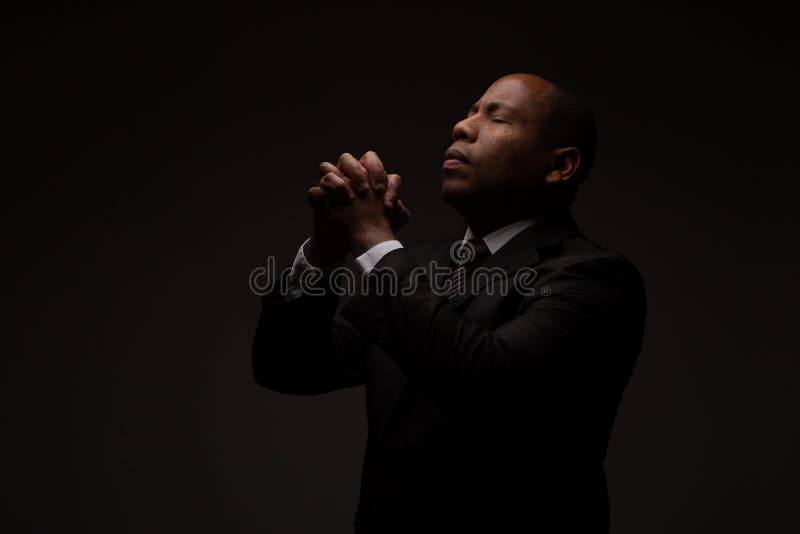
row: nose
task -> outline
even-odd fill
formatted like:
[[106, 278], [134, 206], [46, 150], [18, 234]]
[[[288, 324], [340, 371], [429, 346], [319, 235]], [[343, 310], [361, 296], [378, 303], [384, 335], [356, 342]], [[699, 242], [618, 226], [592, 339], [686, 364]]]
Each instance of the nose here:
[[455, 141], [459, 140], [474, 141], [477, 134], [477, 130], [471, 120], [471, 116], [456, 123], [453, 128], [453, 140]]

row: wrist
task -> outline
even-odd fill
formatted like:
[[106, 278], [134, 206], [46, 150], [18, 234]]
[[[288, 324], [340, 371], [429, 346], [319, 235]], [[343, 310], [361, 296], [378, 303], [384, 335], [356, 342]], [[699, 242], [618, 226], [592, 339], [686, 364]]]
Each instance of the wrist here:
[[337, 247], [333, 247], [325, 246], [312, 236], [303, 247], [303, 253], [307, 261], [311, 266], [320, 268], [329, 265], [342, 261], [348, 252]]

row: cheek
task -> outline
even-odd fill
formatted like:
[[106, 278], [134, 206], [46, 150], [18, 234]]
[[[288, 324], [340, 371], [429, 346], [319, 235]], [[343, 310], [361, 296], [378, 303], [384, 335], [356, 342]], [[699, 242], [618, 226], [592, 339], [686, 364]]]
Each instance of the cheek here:
[[492, 167], [486, 170], [491, 174], [496, 175], [502, 174], [498, 178], [504, 180], [510, 180], [520, 174], [528, 174], [530, 170], [533, 159], [527, 144], [521, 143], [519, 139], [508, 135], [504, 136], [498, 135], [487, 139], [487, 152], [492, 156], [485, 162]]
[[509, 189], [520, 190], [526, 190], [535, 187], [537, 183], [541, 182], [546, 171], [546, 162], [543, 155], [528, 143], [522, 144], [516, 142], [510, 143], [497, 140], [497, 156], [494, 166], [490, 171], [493, 176], [494, 184], [502, 184]]
[[484, 150], [488, 157], [484, 158], [484, 163], [491, 169], [506, 168], [520, 158], [519, 150], [511, 138], [501, 135], [488, 136], [485, 140], [485, 146]]
[[538, 146], [537, 141], [529, 136], [522, 136], [513, 140], [513, 142], [508, 144], [504, 158], [508, 165], [512, 166], [516, 174], [522, 175], [528, 178], [541, 175], [545, 170], [547, 166], [547, 155], [542, 148]]

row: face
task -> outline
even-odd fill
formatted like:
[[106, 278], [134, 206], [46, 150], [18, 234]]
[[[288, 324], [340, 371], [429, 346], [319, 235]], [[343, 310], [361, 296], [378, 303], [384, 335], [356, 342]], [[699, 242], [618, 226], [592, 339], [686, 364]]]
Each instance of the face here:
[[549, 88], [546, 81], [535, 77], [525, 78], [514, 76], [507, 76], [495, 82], [470, 109], [466, 118], [458, 122], [453, 129], [453, 143], [444, 157], [442, 193], [446, 201], [454, 203], [492, 196], [509, 196], [528, 195], [543, 181], [548, 171], [550, 154], [537, 131], [541, 122], [538, 110], [541, 95]]

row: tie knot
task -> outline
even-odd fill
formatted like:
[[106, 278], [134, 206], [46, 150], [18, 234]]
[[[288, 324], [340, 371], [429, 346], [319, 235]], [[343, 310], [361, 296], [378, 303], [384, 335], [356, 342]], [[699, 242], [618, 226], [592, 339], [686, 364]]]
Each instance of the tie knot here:
[[483, 239], [479, 237], [473, 237], [467, 240], [456, 241], [451, 248], [451, 259], [457, 265], [468, 265], [482, 260], [491, 255], [487, 245]]
[[467, 290], [468, 282], [472, 278], [472, 274], [478, 264], [491, 255], [491, 254], [484, 240], [478, 237], [474, 237], [467, 240], [456, 241], [451, 247], [450, 253], [453, 267], [449, 278], [449, 285], [444, 294], [452, 303], [456, 297], [461, 295]]

